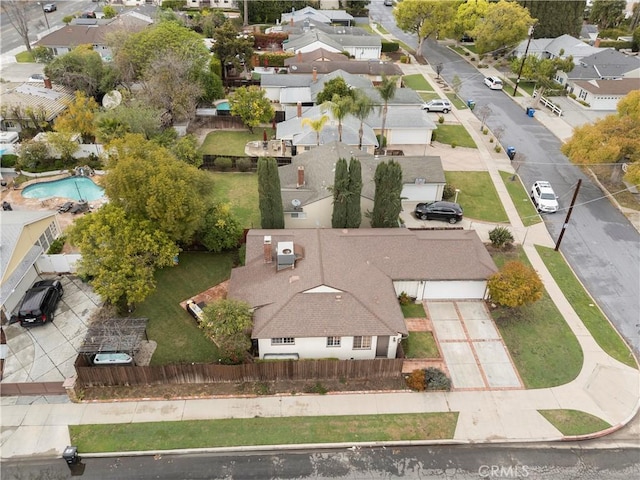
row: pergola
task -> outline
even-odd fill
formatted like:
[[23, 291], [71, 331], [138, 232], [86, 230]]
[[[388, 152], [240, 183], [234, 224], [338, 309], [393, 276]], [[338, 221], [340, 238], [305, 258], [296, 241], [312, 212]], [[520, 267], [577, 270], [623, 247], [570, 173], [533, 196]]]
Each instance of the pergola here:
[[140, 344], [144, 339], [148, 340], [146, 330], [147, 318], [110, 318], [93, 322], [89, 327], [83, 343], [78, 351], [79, 354], [90, 355], [106, 352], [111, 352], [126, 353], [133, 356], [134, 352], [138, 349]]

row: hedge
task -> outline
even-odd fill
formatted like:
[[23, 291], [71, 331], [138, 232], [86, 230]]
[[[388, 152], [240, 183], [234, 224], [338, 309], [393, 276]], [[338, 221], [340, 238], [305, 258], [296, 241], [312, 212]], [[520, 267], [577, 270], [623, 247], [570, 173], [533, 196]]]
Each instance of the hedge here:
[[294, 54], [290, 53], [264, 53], [259, 55], [254, 55], [253, 64], [255, 66], [283, 67], [285, 60], [294, 56]]
[[600, 48], [613, 48], [617, 50], [624, 49], [631, 49], [633, 45], [633, 41], [627, 41], [607, 40], [602, 40], [599, 45]]
[[383, 40], [381, 43], [381, 51], [384, 53], [392, 52], [396, 52], [400, 50], [400, 46], [398, 42], [391, 42]]

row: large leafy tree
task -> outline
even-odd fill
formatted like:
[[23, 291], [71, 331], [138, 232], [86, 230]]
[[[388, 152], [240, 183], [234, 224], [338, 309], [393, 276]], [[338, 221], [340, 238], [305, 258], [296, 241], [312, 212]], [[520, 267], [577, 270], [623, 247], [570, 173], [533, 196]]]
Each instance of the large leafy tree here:
[[354, 97], [354, 92], [346, 82], [343, 77], [336, 77], [326, 82], [322, 90], [316, 96], [316, 104], [322, 104], [329, 101], [336, 102], [336, 98]]
[[87, 215], [77, 220], [67, 233], [70, 242], [79, 247], [82, 254], [77, 270], [91, 279], [90, 283], [103, 300], [124, 307], [130, 307], [144, 300], [155, 288], [154, 270], [171, 265], [179, 250], [167, 235], [158, 229], [148, 220], [128, 216], [123, 208], [110, 203], [91, 215]]
[[254, 128], [262, 123], [270, 122], [274, 115], [274, 111], [269, 100], [265, 97], [265, 91], [256, 86], [251, 86], [247, 87], [240, 87], [234, 93], [229, 96], [229, 101], [231, 114], [240, 117], [245, 125], [246, 125], [252, 133]]
[[533, 55], [529, 55], [525, 58], [523, 66], [521, 58], [515, 58], [511, 60], [510, 67], [513, 73], [518, 73], [522, 67], [522, 77], [535, 82], [538, 93], [535, 102], [539, 102], [545, 90], [558, 85], [555, 80], [555, 76], [558, 71], [570, 72], [575, 66], [572, 57], [562, 58], [557, 57], [552, 59], [542, 58]]
[[162, 131], [161, 118], [162, 110], [144, 103], [141, 99], [131, 99], [110, 110], [102, 112], [98, 115], [97, 132], [98, 136], [103, 143], [109, 143], [111, 140], [122, 137], [126, 133], [133, 133], [143, 135], [145, 139], [150, 139], [158, 135]]
[[44, 73], [54, 82], [83, 92], [88, 96], [96, 96], [111, 90], [116, 84], [116, 75], [114, 71], [109, 65], [104, 63], [100, 55], [94, 50], [92, 45], [80, 45], [69, 52], [54, 58], [44, 69]]
[[236, 248], [243, 232], [242, 226], [231, 210], [230, 204], [225, 203], [215, 203], [209, 207], [204, 217], [203, 223], [197, 235], [199, 242], [211, 252], [220, 252], [231, 249]]
[[148, 220], [172, 240], [178, 242], [189, 242], [200, 226], [207, 207], [207, 199], [212, 187], [210, 179], [206, 173], [175, 158], [170, 151], [154, 142], [145, 140], [143, 136], [130, 134], [121, 139], [113, 140], [110, 145], [109, 169], [105, 177], [105, 191], [111, 202], [121, 207], [132, 217]]
[[609, 115], [591, 124], [587, 124], [575, 129], [572, 138], [561, 147], [562, 152], [573, 162], [579, 164], [618, 164], [613, 173], [619, 174], [624, 163], [628, 165], [625, 175], [625, 180], [635, 185], [640, 185], [640, 90], [634, 90], [618, 102], [616, 114]]
[[503, 0], [493, 3], [489, 3], [484, 18], [480, 19], [471, 33], [475, 40], [476, 48], [479, 54], [483, 54], [489, 52], [494, 52], [515, 45], [522, 40], [527, 37], [530, 27], [535, 24], [535, 20], [531, 16], [528, 10], [515, 2]]
[[29, 27], [28, 22], [31, 16], [29, 9], [29, 2], [17, 0], [3, 0], [0, 4], [0, 8], [3, 14], [9, 21], [9, 22], [19, 34], [28, 52], [32, 51], [29, 36]]
[[589, 18], [590, 22], [597, 24], [600, 29], [606, 29], [618, 27], [625, 18], [626, 0], [594, 0], [593, 4], [592, 4]]
[[388, 162], [383, 162], [379, 163], [374, 174], [375, 188], [374, 206], [371, 215], [371, 226], [374, 228], [391, 228], [398, 227], [398, 221], [401, 210], [402, 172], [401, 166], [393, 159]]
[[316, 9], [320, 8], [320, 2], [316, 0], [238, 0], [238, 4], [247, 2], [248, 14], [249, 23], [269, 23], [273, 24], [282, 17], [280, 14], [290, 12], [294, 9], [299, 11], [308, 5]]
[[587, 0], [549, 0], [545, 1], [533, 0], [518, 0], [519, 4], [528, 9], [532, 17], [539, 19], [534, 32], [534, 38], [555, 38], [564, 34], [568, 34], [577, 38], [579, 36]]
[[54, 120], [54, 129], [58, 132], [62, 132], [70, 134], [80, 134], [84, 143], [90, 142], [94, 139], [96, 132], [95, 116], [99, 107], [95, 100], [91, 97], [87, 97], [82, 91], [76, 91], [74, 99], [67, 104], [67, 109]]
[[362, 221], [361, 204], [362, 181], [361, 164], [359, 160], [352, 157], [349, 163], [349, 184], [348, 188], [349, 194], [346, 199], [346, 213], [347, 217], [345, 226], [348, 228], [359, 228]]
[[487, 285], [491, 300], [497, 304], [508, 307], [514, 308], [533, 303], [542, 298], [544, 287], [540, 277], [534, 269], [518, 261], [510, 261], [488, 279]]
[[371, 98], [362, 92], [358, 91], [352, 104], [352, 114], [360, 121], [359, 132], [359, 144], [358, 148], [362, 150], [362, 144], [364, 133], [364, 123], [365, 121], [373, 111], [375, 107]]
[[485, 16], [489, 4], [489, 0], [476, 0], [463, 2], [457, 7], [455, 16], [453, 20], [453, 32], [458, 39], [464, 34], [468, 34], [475, 28], [477, 23]]
[[227, 21], [220, 27], [215, 30], [214, 35], [215, 42], [212, 48], [217, 57], [221, 60], [223, 66], [222, 70], [223, 78], [226, 78], [228, 68], [240, 69], [242, 65], [249, 61], [253, 53], [253, 38], [240, 33], [231, 21]]
[[397, 85], [397, 81], [396, 77], [387, 77], [383, 75], [381, 83], [376, 88], [383, 101], [383, 105], [381, 107], [382, 115], [381, 140], [380, 144], [382, 147], [385, 137], [386, 139], [386, 131], [385, 129], [388, 110], [388, 104], [389, 100], [393, 99], [395, 95]]
[[247, 355], [251, 345], [250, 335], [253, 324], [251, 306], [245, 302], [232, 299], [223, 299], [211, 303], [204, 308], [203, 313], [204, 319], [200, 326], [212, 338], [219, 348], [222, 362], [228, 364], [242, 363]]
[[261, 227], [264, 229], [280, 229], [284, 228], [284, 217], [280, 183], [277, 164], [275, 158], [269, 157], [261, 157], [258, 161], [258, 169], [257, 167], [258, 179], [259, 206], [261, 217]]
[[347, 161], [343, 158], [339, 158], [335, 166], [335, 170], [334, 183], [332, 188], [333, 198], [332, 228], [343, 228], [347, 226], [347, 200], [350, 194], [349, 189], [349, 175]]
[[454, 25], [452, 21], [455, 17], [456, 12], [459, 2], [454, 0], [405, 0], [397, 4], [393, 12], [398, 27], [406, 32], [415, 33], [418, 38], [418, 44], [417, 53], [421, 55], [423, 43], [425, 39], [433, 35], [446, 36], [453, 30]]

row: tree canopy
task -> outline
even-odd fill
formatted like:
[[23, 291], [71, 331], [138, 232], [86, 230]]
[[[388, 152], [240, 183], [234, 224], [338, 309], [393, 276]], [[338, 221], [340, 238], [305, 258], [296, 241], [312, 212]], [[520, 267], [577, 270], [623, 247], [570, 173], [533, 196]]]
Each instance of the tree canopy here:
[[573, 61], [573, 57], [562, 58], [556, 57], [551, 59], [547, 58], [543, 58], [533, 55], [527, 55], [523, 65], [522, 59], [518, 58], [511, 59], [510, 67], [513, 73], [518, 73], [522, 66], [522, 77], [530, 80], [536, 82], [536, 87], [539, 91], [535, 101], [539, 101], [544, 94], [544, 90], [557, 85], [555, 78], [557, 71], [570, 72], [575, 66]]
[[347, 197], [347, 206], [346, 210], [347, 217], [345, 226], [348, 228], [359, 228], [362, 222], [361, 202], [362, 182], [361, 165], [360, 160], [352, 157], [349, 162], [349, 194]]
[[590, 14], [589, 18], [590, 22], [597, 24], [600, 29], [607, 29], [619, 26], [625, 18], [626, 0], [594, 0], [591, 6]]
[[258, 169], [257, 167], [258, 179], [259, 206], [261, 217], [261, 227], [264, 229], [280, 229], [284, 228], [284, 217], [279, 175], [277, 164], [275, 158], [269, 157], [260, 157], [258, 160]]
[[467, 1], [460, 4], [457, 9], [455, 17], [453, 21], [454, 26], [453, 29], [457, 39], [458, 38], [465, 34], [469, 34], [476, 26], [476, 25], [485, 15], [488, 9], [489, 1], [487, 0], [479, 0], [475, 1]]
[[31, 43], [29, 37], [29, 20], [31, 16], [29, 9], [30, 6], [29, 2], [14, 0], [3, 0], [0, 4], [0, 8], [3, 15], [8, 19], [10, 24], [13, 26], [20, 36], [28, 52], [31, 52]]
[[97, 131], [98, 136], [103, 143], [108, 143], [112, 140], [123, 136], [127, 133], [141, 134], [147, 140], [159, 135], [162, 129], [161, 120], [161, 110], [145, 103], [140, 99], [131, 99], [124, 102], [112, 109], [101, 112], [98, 116]]
[[451, 20], [455, 17], [456, 11], [459, 4], [458, 0], [435, 0], [431, 1], [417, 0], [404, 0], [395, 6], [393, 13], [397, 26], [405, 32], [414, 33], [418, 36], [418, 45], [417, 52], [421, 52], [423, 43], [425, 39], [433, 35], [446, 36], [453, 30], [454, 25]]
[[211, 336], [219, 348], [222, 362], [228, 364], [242, 363], [251, 346], [250, 334], [253, 324], [251, 306], [245, 302], [232, 299], [223, 299], [211, 303], [205, 307], [203, 311], [204, 319], [200, 325], [207, 334]]
[[402, 208], [401, 202], [402, 184], [402, 170], [400, 164], [393, 160], [386, 162], [382, 162], [378, 164], [374, 175], [375, 187], [375, 191], [373, 212], [370, 214], [371, 220], [371, 226], [374, 228], [391, 228], [398, 227], [399, 216]]
[[237, 247], [243, 232], [243, 229], [238, 220], [233, 214], [229, 204], [225, 203], [213, 203], [205, 213], [203, 221], [197, 236], [198, 240], [208, 251], [215, 252], [220, 252]]
[[316, 104], [320, 104], [331, 101], [336, 103], [338, 98], [343, 98], [347, 97], [352, 98], [354, 97], [354, 93], [350, 86], [346, 82], [343, 77], [336, 77], [326, 82], [322, 90], [316, 96]]
[[634, 90], [618, 102], [617, 113], [607, 116], [591, 124], [587, 124], [576, 128], [571, 139], [561, 147], [561, 151], [573, 162], [578, 164], [619, 163], [627, 163], [628, 167], [624, 179], [635, 185], [640, 185], [640, 90]]
[[91, 97], [87, 97], [82, 91], [76, 91], [74, 99], [67, 104], [67, 109], [54, 120], [54, 129], [58, 132], [62, 132], [70, 134], [81, 134], [84, 144], [92, 141], [96, 134], [95, 115], [99, 107], [95, 100]]
[[583, 21], [584, 12], [586, 5], [586, 0], [549, 0], [545, 1], [533, 0], [518, 0], [519, 4], [528, 9], [532, 17], [537, 18], [538, 22], [534, 31], [534, 38], [554, 38], [566, 34], [578, 38]]
[[235, 92], [229, 96], [229, 101], [231, 114], [240, 117], [245, 125], [246, 125], [252, 133], [254, 128], [262, 123], [270, 122], [274, 115], [274, 111], [269, 100], [266, 98], [264, 90], [257, 86], [252, 86], [246, 87], [241, 87], [235, 90]]
[[227, 77], [227, 69], [231, 67], [238, 69], [246, 62], [248, 62], [253, 53], [253, 38], [249, 36], [241, 34], [236, 28], [232, 21], [227, 21], [222, 26], [217, 28], [214, 33], [214, 43], [212, 49], [216, 55], [221, 60], [223, 67], [223, 78]]
[[339, 158], [335, 165], [335, 170], [334, 183], [332, 188], [333, 198], [332, 228], [342, 228], [346, 227], [347, 217], [347, 200], [350, 193], [349, 190], [349, 179], [347, 162], [345, 158]]
[[535, 24], [536, 20], [531, 17], [528, 10], [517, 3], [505, 0], [501, 0], [497, 2], [490, 2], [485, 13], [484, 17], [480, 19], [470, 34], [475, 38], [476, 51], [480, 54], [497, 51], [504, 48], [514, 46], [528, 36], [529, 28]]
[[509, 261], [501, 269], [490, 277], [487, 284], [491, 300], [497, 304], [512, 308], [518, 307], [538, 301], [543, 296], [544, 286], [537, 272], [532, 268], [518, 261]]
[[92, 214], [80, 217], [67, 232], [69, 241], [80, 248], [82, 255], [78, 265], [78, 271], [91, 278], [90, 283], [95, 290], [104, 300], [117, 305], [130, 307], [144, 300], [155, 289], [154, 271], [158, 268], [172, 265], [174, 257], [180, 252], [177, 247], [167, 235], [160, 231], [149, 221], [128, 216], [123, 208], [110, 203]]

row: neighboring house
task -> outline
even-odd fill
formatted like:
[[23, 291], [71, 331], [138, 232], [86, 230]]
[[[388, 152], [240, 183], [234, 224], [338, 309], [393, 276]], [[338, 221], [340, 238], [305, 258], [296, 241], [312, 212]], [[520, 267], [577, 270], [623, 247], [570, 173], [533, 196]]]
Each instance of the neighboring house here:
[[61, 55], [69, 52], [78, 46], [89, 44], [96, 50], [106, 62], [112, 59], [112, 53], [106, 42], [107, 36], [111, 33], [120, 31], [135, 32], [142, 30], [153, 23], [152, 18], [134, 11], [130, 11], [122, 14], [110, 20], [81, 19], [87, 24], [74, 24], [65, 26], [41, 38], [35, 45], [50, 48], [54, 55]]
[[26, 113], [32, 111], [38, 118], [50, 123], [67, 108], [67, 104], [74, 99], [74, 91], [67, 87], [51, 83], [48, 79], [45, 83], [0, 84], [0, 90], [2, 98], [2, 107], [0, 111], [0, 130], [19, 132], [28, 125], [32, 126], [33, 122]]
[[419, 299], [485, 299], [487, 278], [497, 270], [493, 261], [475, 232], [471, 230], [411, 231], [404, 229], [308, 229], [286, 230], [252, 230], [247, 234], [245, 265], [232, 270], [227, 297], [247, 302], [254, 308], [252, 336], [261, 359], [335, 358], [343, 360], [353, 359], [396, 358], [398, 344], [408, 333], [397, 296], [403, 291]]
[[[541, 38], [532, 40], [529, 46], [528, 55], [532, 55], [544, 59], [573, 57], [574, 63], [578, 64], [580, 59], [598, 52], [604, 49], [592, 46], [580, 40], [566, 34], [553, 39], [549, 38]], [[528, 40], [523, 40], [515, 49], [513, 53], [516, 57], [521, 58], [524, 54]]]
[[300, 52], [295, 56], [285, 60], [284, 65], [287, 67], [290, 74], [311, 74], [314, 70], [321, 75], [331, 73], [335, 71], [340, 70], [353, 75], [359, 75], [367, 78], [376, 84], [381, 81], [383, 76], [402, 76], [402, 71], [399, 66], [391, 62], [375, 60], [363, 61], [356, 61], [347, 59], [343, 54], [331, 52], [321, 48], [313, 51], [304, 53]]
[[372, 211], [375, 192], [374, 176], [377, 165], [392, 158], [401, 165], [403, 176], [403, 189], [401, 195], [403, 203], [421, 201], [441, 201], [446, 182], [440, 156], [424, 156], [418, 157], [404, 156], [392, 157], [371, 155], [345, 144], [335, 141], [311, 149], [292, 158], [292, 163], [278, 168], [279, 173], [286, 228], [330, 228], [333, 209], [333, 195], [331, 188], [335, 180], [335, 164], [339, 158], [344, 158], [349, 162], [352, 157], [361, 161], [362, 173], [361, 209], [363, 216], [361, 227], [370, 227], [369, 219], [364, 216], [365, 211]]
[[365, 35], [329, 34], [316, 29], [297, 35], [290, 35], [288, 40], [284, 41], [282, 47], [285, 52], [296, 53], [300, 52], [304, 53], [313, 51], [321, 48], [334, 53], [346, 52], [352, 57], [357, 60], [364, 60], [379, 59], [381, 54], [381, 40], [379, 36]]
[[289, 13], [282, 13], [280, 21], [281, 24], [291, 24], [295, 25], [304, 23], [306, 19], [311, 25], [325, 24], [326, 25], [337, 24], [350, 26], [354, 21], [354, 17], [343, 10], [317, 10], [309, 6], [307, 6], [299, 10], [295, 10]]
[[590, 45], [594, 45], [598, 36], [599, 30], [598, 25], [590, 24], [583, 24], [581, 28], [580, 35], [580, 40], [584, 41]]
[[[607, 48], [582, 59], [578, 62], [573, 70], [569, 72], [559, 71], [556, 76], [556, 80], [560, 83], [564, 85], [566, 84], [571, 91], [574, 87], [575, 82], [579, 81], [600, 80], [616, 80], [626, 78], [640, 79], [640, 57], [626, 55], [614, 49]], [[637, 82], [631, 89], [636, 89], [640, 87]]]
[[0, 307], [4, 318], [8, 319], [21, 300], [25, 293], [39, 277], [35, 264], [38, 258], [49, 249], [52, 243], [60, 235], [61, 230], [56, 217], [56, 212], [50, 211], [2, 211], [0, 223]]
[[618, 80], [600, 80], [578, 81], [573, 82], [573, 92], [577, 98], [589, 104], [592, 110], [598, 110], [615, 111], [619, 100], [626, 96], [630, 91], [639, 89], [640, 81], [636, 78], [627, 78]]

